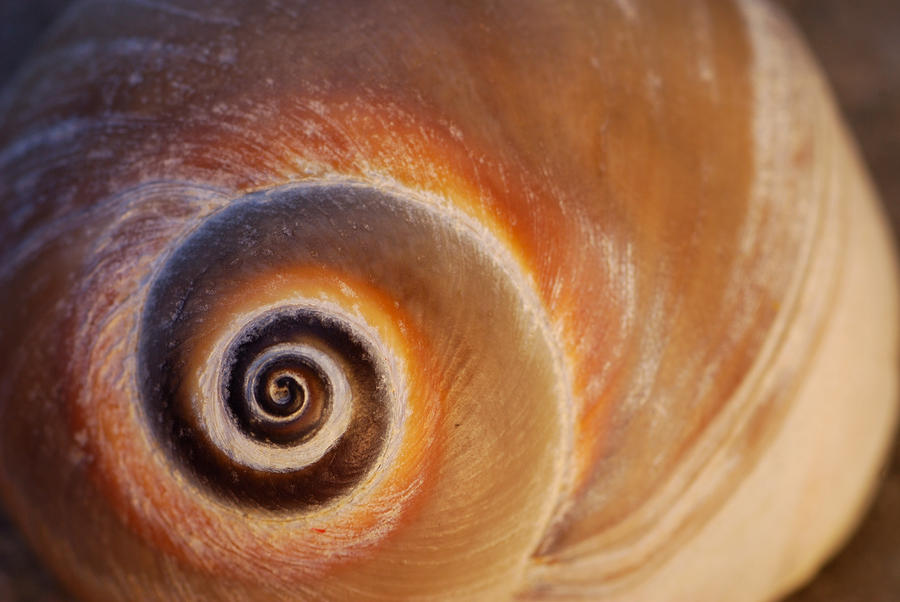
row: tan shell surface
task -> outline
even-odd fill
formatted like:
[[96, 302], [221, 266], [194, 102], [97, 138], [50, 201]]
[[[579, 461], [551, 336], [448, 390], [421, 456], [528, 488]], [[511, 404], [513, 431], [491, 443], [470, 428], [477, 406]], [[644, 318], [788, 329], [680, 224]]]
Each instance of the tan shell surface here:
[[[864, 500], [894, 423], [896, 318], [894, 267], [871, 193], [820, 78], [791, 29], [766, 5], [754, 2], [601, 2], [84, 3], [69, 11], [0, 99], [0, 491], [12, 514], [62, 580], [84, 599], [432, 599], [587, 598], [718, 600], [738, 578], [747, 600], [769, 599], [809, 574], [845, 533]], [[227, 353], [263, 317], [290, 310], [323, 332], [339, 323], [342, 334], [324, 343], [300, 333], [290, 342], [319, 355], [356, 349], [366, 368], [336, 354], [354, 400], [344, 443], [304, 452], [318, 468], [293, 473], [292, 455], [240, 438], [217, 410]], [[710, 558], [722, 565], [708, 578]]]

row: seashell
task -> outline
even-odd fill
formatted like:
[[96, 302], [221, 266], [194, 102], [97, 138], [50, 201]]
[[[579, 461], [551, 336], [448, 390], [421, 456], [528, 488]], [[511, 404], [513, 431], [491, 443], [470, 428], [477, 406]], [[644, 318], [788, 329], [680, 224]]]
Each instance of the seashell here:
[[84, 600], [769, 600], [807, 580], [851, 530], [869, 497], [893, 430], [896, 413], [897, 303], [894, 257], [876, 198], [818, 72], [790, 27], [772, 7], [756, 1], [440, 2], [86, 2], [68, 11], [0, 100], [0, 496], [42, 559], [73, 594]]

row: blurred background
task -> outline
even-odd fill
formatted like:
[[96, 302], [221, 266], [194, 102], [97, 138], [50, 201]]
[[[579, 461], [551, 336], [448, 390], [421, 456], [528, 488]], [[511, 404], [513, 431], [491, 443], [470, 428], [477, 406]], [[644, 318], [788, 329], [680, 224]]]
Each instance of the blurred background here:
[[[806, 38], [829, 78], [843, 112], [856, 138], [883, 200], [896, 237], [900, 231], [900, 0], [775, 0], [791, 17]], [[871, 508], [861, 527], [838, 556], [834, 558], [810, 584], [789, 598], [788, 602], [900, 602], [900, 445], [896, 445], [884, 473], [883, 481]], [[6, 82], [46, 28], [71, 0], [0, 0], [0, 88]], [[0, 515], [0, 600], [7, 602], [63, 602], [69, 599], [59, 592], [17, 536], [13, 527]]]

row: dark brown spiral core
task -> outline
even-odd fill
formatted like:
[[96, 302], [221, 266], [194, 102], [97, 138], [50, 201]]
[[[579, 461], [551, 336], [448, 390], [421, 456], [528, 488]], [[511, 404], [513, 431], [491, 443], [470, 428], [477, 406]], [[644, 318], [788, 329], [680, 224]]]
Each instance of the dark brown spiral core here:
[[[248, 281], [305, 265], [321, 267], [324, 262], [305, 242], [305, 231], [323, 236], [315, 221], [303, 217], [313, 207], [308, 197], [320, 198], [323, 189], [292, 189], [277, 195], [249, 195], [206, 221], [176, 249], [159, 271], [144, 307], [140, 340], [140, 379], [143, 395], [143, 410], [155, 436], [165, 443], [174, 464], [207, 490], [223, 497], [272, 509], [300, 509], [324, 504], [362, 481], [383, 447], [390, 414], [383, 362], [352, 320], [329, 310], [296, 303], [262, 307], [240, 327], [223, 349], [204, 350], [199, 342], [210, 330], [215, 307], [224, 299], [241, 298]], [[217, 365], [213, 386], [199, 395], [184, 383], [197, 376], [187, 372], [198, 354]]]
[[269, 442], [286, 443], [311, 436], [327, 416], [333, 391], [325, 374], [317, 368], [314, 361], [301, 353], [291, 353], [291, 347], [278, 347], [266, 350], [241, 371], [235, 371], [231, 380], [229, 405], [245, 429], [252, 435]]
[[316, 314], [299, 310], [295, 312], [287, 312], [271, 317], [262, 324], [253, 323], [226, 354], [228, 365], [226, 371], [230, 373], [222, 394], [234, 418], [246, 434], [264, 442], [282, 444], [295, 444], [309, 440], [323, 425], [331, 413], [336, 390], [329, 373], [317, 361], [316, 349], [323, 351], [320, 341], [335, 336], [318, 323]]

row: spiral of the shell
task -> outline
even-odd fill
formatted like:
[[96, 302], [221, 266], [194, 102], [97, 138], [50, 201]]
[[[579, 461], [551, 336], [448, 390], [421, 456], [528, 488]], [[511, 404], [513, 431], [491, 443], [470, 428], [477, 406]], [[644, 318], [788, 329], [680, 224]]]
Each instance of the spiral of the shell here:
[[86, 599], [157, 600], [455, 599], [765, 600], [808, 577], [846, 533], [867, 497], [894, 419], [896, 308], [892, 256], [873, 199], [818, 74], [779, 15], [758, 1], [444, 2], [129, 2], [87, 2], [69, 11], [0, 99], [0, 434], [0, 485], [4, 502], [44, 560], [74, 593]]

